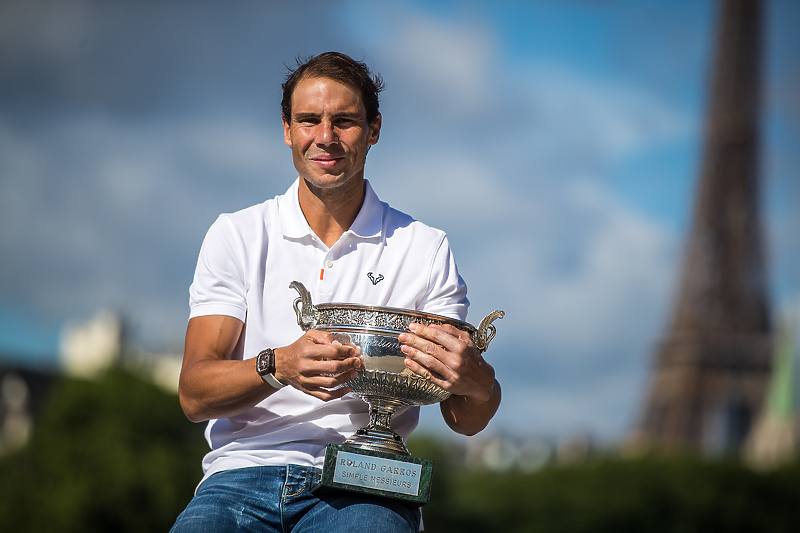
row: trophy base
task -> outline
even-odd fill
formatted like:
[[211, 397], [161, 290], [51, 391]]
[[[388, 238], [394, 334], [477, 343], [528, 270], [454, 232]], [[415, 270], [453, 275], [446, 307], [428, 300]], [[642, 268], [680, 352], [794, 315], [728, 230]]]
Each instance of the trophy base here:
[[413, 457], [362, 449], [340, 444], [329, 444], [326, 449], [324, 464], [321, 481], [312, 488], [312, 493], [331, 489], [344, 490], [390, 498], [418, 505], [426, 504], [429, 498], [433, 468], [433, 461]]

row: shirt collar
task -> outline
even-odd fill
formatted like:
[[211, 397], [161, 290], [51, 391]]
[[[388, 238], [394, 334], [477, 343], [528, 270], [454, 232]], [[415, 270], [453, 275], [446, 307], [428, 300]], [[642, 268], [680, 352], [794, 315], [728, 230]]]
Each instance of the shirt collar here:
[[[281, 229], [285, 237], [297, 239], [314, 235], [299, 205], [299, 178], [294, 181], [284, 196], [278, 197], [278, 204], [281, 215]], [[382, 231], [383, 213], [384, 206], [371, 186], [370, 182], [365, 179], [365, 198], [360, 211], [348, 232], [362, 238], [370, 238], [380, 236]]]
[[353, 234], [362, 238], [370, 238], [380, 236], [382, 231], [384, 206], [371, 186], [368, 180], [365, 179], [365, 198], [363, 204], [359, 213], [349, 230]]

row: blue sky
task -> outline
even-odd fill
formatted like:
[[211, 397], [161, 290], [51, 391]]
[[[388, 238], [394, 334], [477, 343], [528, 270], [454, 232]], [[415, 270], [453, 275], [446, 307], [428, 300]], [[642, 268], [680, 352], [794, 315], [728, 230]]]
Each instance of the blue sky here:
[[[14, 1], [0, 3], [0, 350], [33, 360], [56, 352], [59, 328], [68, 320], [88, 318], [102, 307], [125, 313], [135, 340], [154, 350], [182, 350], [189, 286], [201, 240], [218, 213], [241, 209], [285, 191], [296, 175], [282, 137], [278, 107], [284, 67], [296, 57], [336, 49], [366, 61], [387, 80], [381, 106], [384, 126], [379, 144], [370, 153], [366, 174], [381, 197], [411, 215], [448, 232], [472, 301], [469, 320], [475, 323], [495, 308], [507, 311], [488, 355], [504, 387], [504, 406], [488, 430], [555, 437], [587, 432], [606, 440], [619, 440], [634, 421], [652, 351], [668, 316], [698, 174], [716, 4], [708, 1], [566, 1], [498, 2], [171, 2], [112, 4], [72, 1], [53, 3]], [[794, 233], [800, 225], [800, 115], [799, 2], [768, 1], [764, 91], [765, 230], [770, 254], [770, 282], [776, 314], [800, 302], [800, 247]], [[423, 427], [435, 432], [443, 428], [434, 408], [423, 410]]]

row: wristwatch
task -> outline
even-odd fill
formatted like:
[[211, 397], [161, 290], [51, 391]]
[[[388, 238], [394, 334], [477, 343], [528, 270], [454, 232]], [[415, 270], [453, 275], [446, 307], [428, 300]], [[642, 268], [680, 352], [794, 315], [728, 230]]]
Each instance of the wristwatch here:
[[275, 378], [275, 355], [273, 349], [269, 348], [260, 352], [257, 357], [256, 365], [256, 369], [262, 380], [278, 390], [286, 386]]

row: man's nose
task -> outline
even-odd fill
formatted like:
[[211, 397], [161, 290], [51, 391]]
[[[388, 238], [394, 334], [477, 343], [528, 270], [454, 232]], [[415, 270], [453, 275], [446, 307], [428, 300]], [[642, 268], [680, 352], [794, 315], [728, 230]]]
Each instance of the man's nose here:
[[317, 138], [317, 142], [320, 144], [328, 144], [336, 142], [338, 138], [337, 134], [332, 121], [328, 120], [324, 120], [319, 124], [319, 128]]

